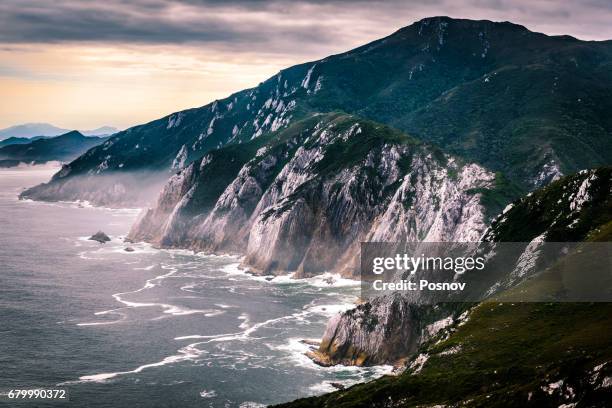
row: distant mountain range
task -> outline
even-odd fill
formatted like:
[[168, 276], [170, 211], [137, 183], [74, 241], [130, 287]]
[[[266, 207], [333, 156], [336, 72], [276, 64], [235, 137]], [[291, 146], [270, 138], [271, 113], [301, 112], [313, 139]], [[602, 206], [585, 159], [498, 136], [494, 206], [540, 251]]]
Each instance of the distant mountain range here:
[[[64, 134], [70, 131], [69, 129], [63, 129], [47, 123], [28, 123], [9, 127], [4, 129], [0, 129], [0, 141], [11, 137], [18, 138], [30, 138], [40, 136], [56, 136]], [[80, 131], [84, 136], [107, 136], [117, 133], [119, 130], [113, 127], [107, 126], [103, 126], [96, 129]]]
[[40, 136], [32, 139], [24, 138], [12, 138], [14, 143], [6, 145], [0, 147], [0, 167], [12, 167], [24, 163], [33, 163], [38, 164], [50, 161], [60, 161], [64, 162], [72, 160], [85, 152], [90, 148], [106, 141], [108, 137], [85, 136], [77, 131], [72, 131], [56, 137], [46, 137]]
[[31, 138], [25, 137], [10, 137], [6, 139], [0, 141], [0, 148], [5, 146], [17, 144], [27, 144], [32, 142], [33, 141], [41, 139], [47, 138], [50, 136], [36, 136]]

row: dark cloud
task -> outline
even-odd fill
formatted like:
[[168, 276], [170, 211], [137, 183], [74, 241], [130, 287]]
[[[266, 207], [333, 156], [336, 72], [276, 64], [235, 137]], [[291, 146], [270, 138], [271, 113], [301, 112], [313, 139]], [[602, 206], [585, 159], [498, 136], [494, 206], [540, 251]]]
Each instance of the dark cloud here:
[[168, 4], [162, 4], [158, 2], [138, 1], [125, 5], [120, 1], [106, 1], [104, 5], [85, 2], [46, 2], [39, 5], [35, 2], [17, 1], [0, 4], [0, 41], [7, 43], [34, 42], [68, 42], [77, 41], [171, 43], [222, 41], [234, 41], [243, 36], [238, 27], [233, 27], [205, 16], [195, 24], [183, 18], [173, 18], [173, 13]]
[[265, 50], [271, 52], [296, 52], [330, 42], [355, 45], [367, 39], [372, 39], [426, 16], [437, 15], [472, 18], [485, 18], [514, 21], [536, 29], [556, 34], [565, 33], [580, 37], [604, 39], [612, 36], [612, 29], [607, 27], [612, 16], [612, 2], [605, 0], [587, 0], [568, 2], [557, 2], [549, 0], [467, 0], [359, 1], [223, 0], [186, 0], [182, 1], [142, 0], [119, 0], [91, 1], [59, 0], [51, 2], [43, 0], [3, 0], [0, 4], [0, 43], [8, 44], [31, 43], [77, 43], [81, 42], [151, 44], [214, 44], [240, 49]]

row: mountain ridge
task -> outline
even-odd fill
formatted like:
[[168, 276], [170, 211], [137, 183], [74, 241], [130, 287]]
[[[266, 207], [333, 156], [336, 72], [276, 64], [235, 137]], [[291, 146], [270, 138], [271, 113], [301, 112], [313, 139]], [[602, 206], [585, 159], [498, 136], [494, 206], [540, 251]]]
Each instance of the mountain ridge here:
[[54, 180], [57, 199], [78, 199], [78, 196], [62, 196], [60, 185], [65, 177], [92, 177], [109, 171], [118, 174], [134, 170], [148, 170], [173, 173], [180, 162], [189, 163], [210, 151], [231, 143], [242, 143], [319, 112], [343, 111], [395, 127], [419, 139], [436, 144], [449, 152], [503, 173], [527, 191], [545, 184], [560, 175], [604, 164], [612, 160], [612, 143], [608, 143], [612, 122], [606, 113], [612, 108], [608, 95], [612, 88], [612, 44], [608, 42], [588, 42], [561, 36], [554, 37], [532, 32], [514, 24], [435, 17], [421, 20], [384, 38], [346, 52], [287, 68], [258, 85], [200, 107], [181, 111], [119, 133], [102, 146], [75, 160]]
[[6, 167], [11, 167], [20, 163], [44, 163], [50, 161], [68, 161], [73, 159], [86, 151], [90, 148], [104, 142], [108, 137], [85, 136], [81, 133], [77, 131], [70, 131], [60, 136], [35, 138], [26, 143], [16, 143], [0, 147], [0, 159]]
[[[0, 129], [0, 142], [12, 137], [21, 138], [29, 138], [45, 136], [58, 136], [69, 132], [70, 130], [57, 127], [51, 124], [42, 122], [33, 122], [13, 126], [2, 129]], [[108, 126], [103, 126], [95, 129], [79, 131], [86, 136], [107, 136], [118, 132], [118, 129]]]

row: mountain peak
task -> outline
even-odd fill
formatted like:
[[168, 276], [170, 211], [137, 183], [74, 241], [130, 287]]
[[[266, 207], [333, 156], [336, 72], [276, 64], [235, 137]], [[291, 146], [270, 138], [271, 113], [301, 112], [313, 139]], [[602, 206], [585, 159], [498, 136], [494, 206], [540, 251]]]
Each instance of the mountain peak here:
[[461, 35], [471, 35], [472, 32], [481, 37], [498, 32], [502, 35], [533, 33], [524, 26], [506, 21], [477, 20], [456, 18], [445, 16], [433, 16], [424, 18], [397, 31], [394, 35], [416, 35], [419, 37], [443, 37]]
[[45, 136], [56, 136], [68, 131], [67, 129], [63, 129], [47, 123], [28, 123], [12, 126], [4, 129], [0, 129], [0, 140], [12, 137], [22, 137]]
[[89, 130], [82, 130], [81, 133], [86, 136], [98, 136], [111, 135], [116, 133], [120, 130], [116, 128], [111, 126], [103, 126], [98, 128]]
[[408, 27], [414, 26], [418, 27], [422, 25], [437, 24], [443, 23], [450, 24], [454, 24], [459, 26], [472, 27], [480, 26], [503, 27], [513, 28], [520, 31], [530, 31], [525, 26], [507, 21], [478, 20], [457, 18], [453, 18], [448, 16], [433, 16], [424, 18], [412, 24]]
[[73, 130], [58, 136], [59, 137], [64, 137], [69, 138], [67, 137], [76, 138], [82, 138], [87, 137], [77, 130]]

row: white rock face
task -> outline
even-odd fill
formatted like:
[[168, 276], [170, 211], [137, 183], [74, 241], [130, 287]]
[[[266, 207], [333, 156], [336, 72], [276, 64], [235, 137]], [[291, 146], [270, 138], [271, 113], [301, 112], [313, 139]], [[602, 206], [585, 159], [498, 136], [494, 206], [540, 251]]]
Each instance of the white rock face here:
[[[196, 180], [205, 175], [213, 159], [208, 155], [171, 179], [160, 196], [157, 207], [133, 228], [133, 238], [151, 240], [160, 245], [187, 247], [204, 251], [229, 251], [245, 253], [245, 264], [257, 271], [277, 273], [297, 272], [299, 276], [308, 276], [328, 271], [339, 272], [346, 276], [357, 276], [356, 263], [360, 241], [478, 241], [486, 228], [485, 211], [473, 189], [490, 187], [494, 178], [493, 174], [474, 164], [458, 164], [454, 159], [435, 154], [426, 146], [410, 144], [384, 143], [366, 152], [364, 156], [354, 157], [354, 153], [346, 152], [346, 164], [327, 171], [324, 166], [336, 166], [330, 160], [318, 167], [329, 152], [329, 146], [356, 146], [364, 135], [359, 121], [342, 128], [323, 119], [308, 132], [302, 132], [300, 140], [294, 139], [274, 147], [259, 148], [253, 158], [246, 163], [217, 199], [211, 210], [192, 214], [185, 209], [192, 204], [191, 197], [200, 189], [207, 189]], [[181, 149], [175, 160], [178, 167], [184, 164], [186, 149]]]
[[[376, 222], [376, 226], [370, 233], [367, 240], [376, 242], [391, 241], [461, 242], [475, 242], [479, 240], [486, 228], [486, 222], [479, 195], [469, 193], [469, 189], [489, 187], [495, 176], [481, 167], [474, 164], [459, 169], [455, 166], [448, 169], [442, 167], [430, 157], [416, 157], [413, 162], [412, 171], [403, 177], [403, 181], [386, 210]], [[458, 172], [455, 178], [449, 176], [449, 170]]]
[[552, 182], [557, 180], [563, 176], [558, 164], [552, 159], [544, 164], [542, 168], [535, 178], [532, 181], [533, 187], [537, 188], [542, 187]]
[[182, 145], [182, 146], [174, 160], [171, 167], [174, 170], [176, 170], [184, 168], [188, 155], [188, 151], [185, 145]]

